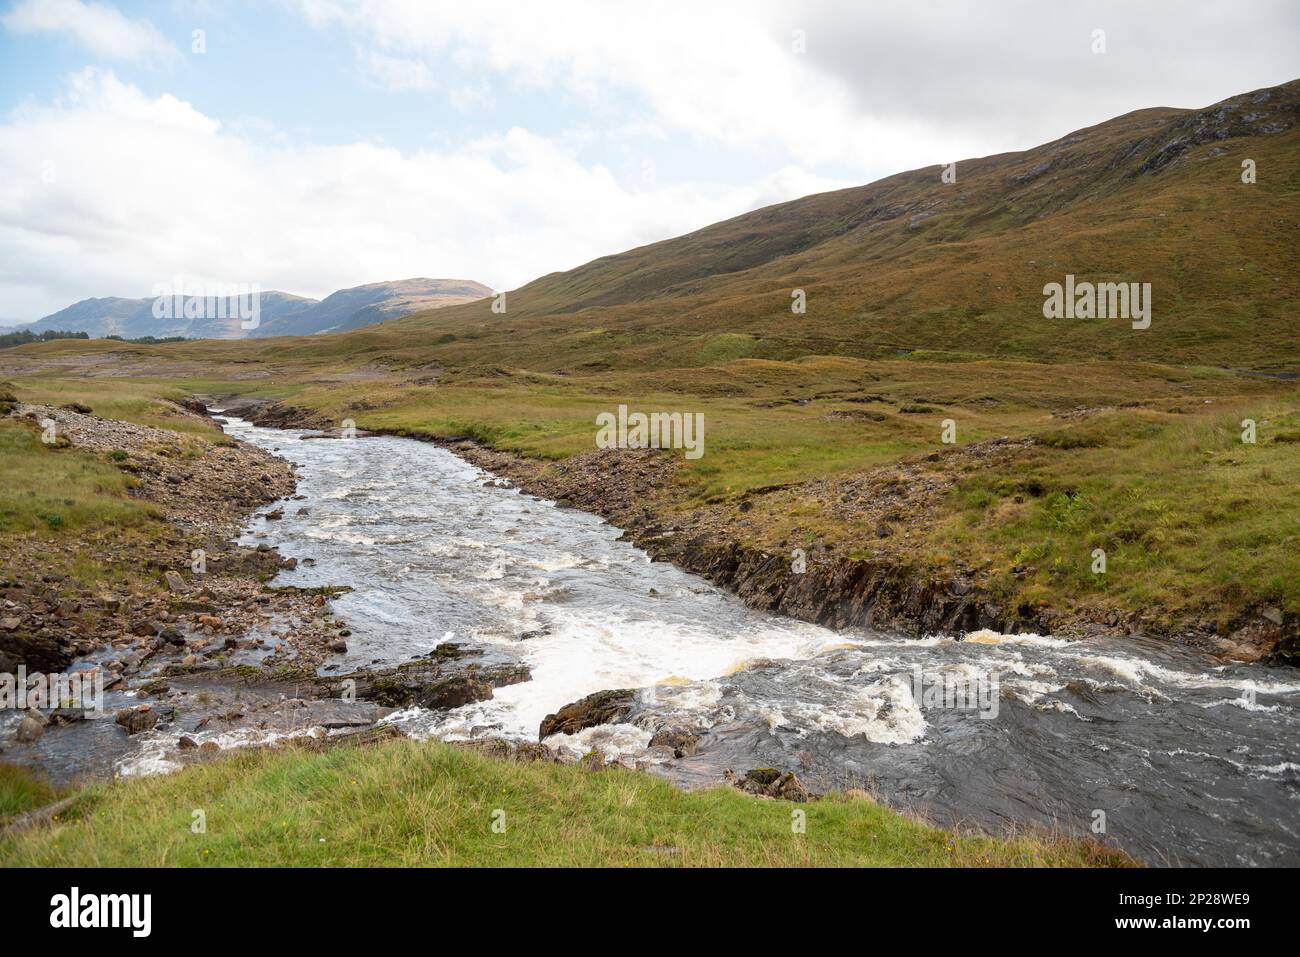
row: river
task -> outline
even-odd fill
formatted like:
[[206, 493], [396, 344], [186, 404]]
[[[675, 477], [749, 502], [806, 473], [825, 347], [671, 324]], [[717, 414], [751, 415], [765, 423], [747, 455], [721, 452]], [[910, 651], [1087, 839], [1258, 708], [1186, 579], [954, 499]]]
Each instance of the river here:
[[[490, 736], [535, 740], [543, 716], [594, 691], [621, 688], [642, 689], [629, 720], [547, 740], [551, 745], [644, 764], [686, 787], [718, 784], [724, 769], [793, 769], [811, 788], [861, 787], [895, 808], [916, 810], [937, 822], [989, 828], [1029, 824], [1084, 836], [1103, 827], [1106, 839], [1152, 864], [1300, 865], [1300, 675], [1291, 669], [1221, 662], [1180, 646], [1125, 636], [1073, 642], [1047, 636], [994, 634], [916, 639], [865, 630], [839, 632], [750, 610], [732, 596], [621, 541], [621, 531], [598, 518], [521, 493], [433, 444], [391, 437], [305, 440], [303, 432], [263, 429], [233, 418], [225, 427], [231, 435], [284, 455], [300, 467], [300, 499], [286, 503], [284, 520], [255, 520], [244, 541], [270, 543], [300, 564], [275, 580], [280, 585], [347, 585], [354, 589], [332, 603], [351, 631], [348, 652], [325, 666], [338, 671], [404, 662], [447, 640], [486, 645], [528, 663], [533, 680], [497, 690], [493, 699], [442, 713], [404, 711], [393, 717], [408, 733], [446, 738]], [[697, 752], [678, 758], [648, 747], [652, 731], [665, 725], [698, 735]], [[943, 682], [972, 691], [973, 701], [927, 698], [925, 688]]]

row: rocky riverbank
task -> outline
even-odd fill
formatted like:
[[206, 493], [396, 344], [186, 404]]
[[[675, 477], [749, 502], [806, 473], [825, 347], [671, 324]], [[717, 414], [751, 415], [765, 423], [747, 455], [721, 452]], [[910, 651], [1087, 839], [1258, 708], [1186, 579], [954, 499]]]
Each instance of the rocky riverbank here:
[[[1227, 660], [1300, 665], [1300, 621], [1274, 607], [1259, 607], [1224, 626], [1202, 619], [1170, 615], [1157, 608], [1051, 607], [1044, 603], [1011, 606], [988, 592], [980, 572], [958, 561], [940, 572], [915, 562], [912, 546], [935, 513], [935, 503], [964, 474], [976, 469], [1004, 468], [1035, 439], [995, 439], [953, 448], [846, 478], [752, 490], [738, 502], [702, 508], [680, 508], [672, 488], [679, 461], [669, 454], [651, 450], [590, 451], [552, 464], [486, 447], [470, 438], [450, 439], [403, 431], [395, 434], [434, 442], [530, 493], [594, 513], [625, 530], [630, 540], [657, 560], [669, 561], [732, 591], [752, 607], [831, 627], [873, 627], [917, 634], [958, 634], [985, 628], [1005, 633], [1032, 632], [1082, 639], [1109, 634], [1141, 635], [1181, 642]], [[795, 541], [772, 538], [752, 517], [757, 505], [777, 512], [807, 501], [820, 502], [833, 513], [876, 530], [871, 556], [858, 556], [850, 543], [813, 544], [800, 549]], [[338, 426], [315, 413], [283, 404], [252, 401], [233, 411], [257, 424], [270, 427], [329, 428]]]
[[[207, 759], [231, 747], [270, 745], [285, 740], [328, 743], [378, 731], [377, 723], [398, 708], [447, 709], [491, 697], [496, 687], [529, 679], [528, 669], [470, 647], [448, 643], [403, 666], [321, 677], [318, 670], [329, 657], [346, 652], [347, 624], [331, 612], [328, 599], [335, 589], [276, 588], [266, 584], [279, 570], [295, 565], [267, 545], [244, 547], [233, 542], [259, 510], [266, 521], [277, 521], [281, 510], [266, 506], [293, 495], [297, 480], [290, 462], [226, 437], [199, 403], [177, 404], [168, 411], [198, 435], [97, 417], [89, 407], [57, 408], [12, 402], [7, 409], [17, 422], [49, 437], [50, 454], [91, 455], [132, 475], [130, 494], [153, 508], [155, 521], [144, 533], [128, 535], [109, 529], [73, 536], [7, 535], [0, 573], [0, 673], [25, 671], [29, 681], [70, 668], [103, 681], [103, 712], [53, 706], [0, 714], [0, 760], [38, 767], [59, 783], [112, 773], [143, 773]], [[86, 567], [110, 568], [113, 576], [82, 576], [75, 572]]]
[[[75, 659], [109, 646], [148, 649], [162, 639], [202, 656], [210, 644], [221, 646], [278, 613], [309, 617], [308, 601], [264, 591], [263, 585], [284, 563], [270, 548], [245, 548], [230, 544], [246, 521], [260, 507], [292, 493], [296, 481], [291, 466], [282, 459], [224, 439], [218, 427], [193, 411], [176, 405], [173, 415], [212, 430], [209, 438], [97, 417], [89, 408], [58, 408], [17, 404], [10, 413], [17, 422], [48, 436], [52, 455], [90, 455], [129, 474], [131, 497], [147, 504], [154, 521], [146, 530], [103, 528], [72, 534], [7, 534], [4, 559], [0, 562], [0, 671], [12, 671], [19, 663], [34, 671], [59, 671]], [[85, 568], [107, 569], [107, 575], [86, 574]]]

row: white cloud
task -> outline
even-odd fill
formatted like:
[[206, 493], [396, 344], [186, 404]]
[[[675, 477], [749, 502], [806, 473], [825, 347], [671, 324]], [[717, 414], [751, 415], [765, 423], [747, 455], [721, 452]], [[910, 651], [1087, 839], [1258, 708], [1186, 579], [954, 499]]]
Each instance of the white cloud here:
[[[712, 146], [769, 157], [774, 150], [804, 166], [834, 166], [866, 181], [901, 170], [1035, 145], [1133, 109], [1157, 105], [1202, 106], [1235, 93], [1292, 79], [1300, 8], [1291, 0], [1241, 0], [1227, 7], [1165, 0], [1134, 4], [1085, 0], [1064, 7], [1039, 0], [1005, 0], [997, 4], [941, 2], [891, 4], [814, 0], [669, 0], [637, 5], [596, 0], [546, 4], [528, 0], [477, 0], [472, 4], [413, 3], [408, 0], [297, 0], [308, 22], [320, 28], [338, 26], [372, 49], [437, 67], [583, 97], [597, 110], [619, 97], [643, 104], [649, 121]], [[1109, 52], [1098, 57], [1090, 51], [1092, 29], [1106, 28]], [[794, 50], [795, 30], [805, 34], [805, 53]]]
[[[357, 0], [351, 3], [301, 0], [306, 19], [317, 26], [341, 25], [381, 57], [399, 57], [478, 76], [500, 75], [525, 87], [569, 92], [607, 109], [614, 96], [635, 96], [660, 124], [726, 149], [777, 148], [800, 164], [834, 162], [874, 172], [893, 171], [903, 165], [934, 162], [962, 147], [921, 124], [896, 121], [886, 125], [856, 112], [851, 92], [792, 49], [791, 28], [779, 31], [780, 6], [767, 0], [720, 0], [711, 3], [631, 5], [575, 0], [561, 5], [485, 0], [472, 4], [414, 4], [396, 0]], [[406, 86], [400, 75], [394, 88]]]
[[150, 97], [106, 71], [88, 68], [72, 80], [68, 95], [54, 105], [24, 107], [0, 127], [0, 299], [7, 314], [36, 318], [86, 296], [141, 296], [176, 274], [204, 282], [247, 282], [315, 297], [363, 282], [419, 276], [472, 278], [503, 289], [626, 248], [676, 235], [761, 205], [843, 185], [790, 166], [747, 185], [635, 182], [625, 185], [605, 166], [584, 164], [567, 148], [518, 127], [455, 149], [408, 152], [362, 142], [329, 146], [288, 143], [256, 131], [231, 130], [173, 96]]
[[112, 58], [131, 61], [172, 59], [178, 52], [147, 19], [130, 19], [111, 4], [78, 0], [22, 0], [0, 20], [8, 30], [18, 33], [49, 32], [65, 32], [95, 53]]

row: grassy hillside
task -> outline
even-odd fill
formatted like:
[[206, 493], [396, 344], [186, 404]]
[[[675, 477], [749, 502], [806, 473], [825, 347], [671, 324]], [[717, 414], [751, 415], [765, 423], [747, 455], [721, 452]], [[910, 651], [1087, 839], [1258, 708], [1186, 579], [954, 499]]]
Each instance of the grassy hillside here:
[[[1142, 110], [1030, 150], [958, 162], [956, 184], [941, 183], [939, 166], [902, 173], [863, 187], [813, 196], [750, 213], [685, 236], [604, 258], [563, 274], [549, 275], [507, 295], [505, 316], [491, 314], [488, 302], [409, 317], [383, 329], [457, 363], [484, 360], [551, 371], [705, 365], [741, 357], [787, 359], [811, 354], [879, 357], [901, 350], [931, 350], [951, 355], [1075, 361], [1103, 358], [1251, 368], [1281, 367], [1300, 358], [1300, 332], [1293, 318], [1300, 262], [1295, 234], [1300, 215], [1300, 81], [1197, 111]], [[1154, 306], [1152, 328], [1141, 332], [1115, 320], [1044, 320], [1042, 287], [1068, 273], [1096, 281], [1151, 282]], [[791, 290], [807, 292], [807, 314], [791, 314]], [[1255, 160], [1257, 183], [1242, 183], [1242, 160]]]
[[[525, 764], [496, 760], [433, 742], [400, 742], [369, 748], [343, 747], [323, 754], [297, 751], [241, 753], [165, 777], [127, 781], [82, 792], [71, 810], [52, 826], [0, 837], [0, 866], [1125, 866], [1128, 858], [1095, 845], [1029, 835], [1002, 840], [938, 830], [881, 807], [865, 796], [836, 796], [806, 805], [754, 798], [728, 787], [686, 794], [647, 774], [615, 769], [591, 773], [573, 765]], [[18, 773], [0, 773], [0, 812], [32, 803], [37, 790]], [[194, 811], [204, 811], [205, 832], [193, 833]], [[801, 834], [791, 826], [798, 815], [805, 815]]]

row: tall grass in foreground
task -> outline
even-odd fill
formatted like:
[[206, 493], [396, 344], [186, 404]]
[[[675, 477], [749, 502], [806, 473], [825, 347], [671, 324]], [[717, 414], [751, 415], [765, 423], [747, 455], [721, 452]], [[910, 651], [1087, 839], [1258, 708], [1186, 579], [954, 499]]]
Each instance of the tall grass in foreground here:
[[[84, 792], [66, 819], [49, 827], [0, 837], [0, 865], [107, 866], [296, 865], [307, 866], [578, 866], [1120, 866], [1130, 862], [1120, 854], [1089, 844], [1026, 835], [1007, 840], [954, 834], [925, 825], [861, 797], [837, 796], [807, 805], [758, 799], [728, 788], [686, 793], [651, 775], [619, 769], [589, 772], [575, 766], [509, 763], [435, 742], [399, 741], [372, 747], [344, 747], [321, 753], [297, 750], [242, 752], [168, 776], [95, 786]], [[204, 813], [206, 833], [191, 832], [196, 810]], [[791, 826], [806, 813], [804, 834]]]

